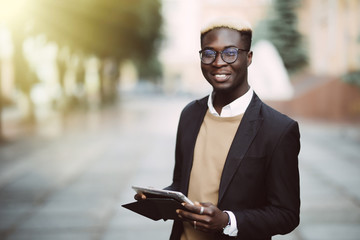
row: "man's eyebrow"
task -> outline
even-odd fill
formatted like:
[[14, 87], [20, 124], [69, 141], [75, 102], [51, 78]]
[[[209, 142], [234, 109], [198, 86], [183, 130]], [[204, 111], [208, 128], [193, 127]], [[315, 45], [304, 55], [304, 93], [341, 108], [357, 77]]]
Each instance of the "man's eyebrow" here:
[[239, 48], [237, 46], [233, 45], [228, 45], [230, 46], [225, 46], [224, 49], [232, 47], [237, 48]]
[[[233, 47], [236, 48], [240, 48], [234, 45], [228, 45], [226, 46], [225, 46], [222, 48], [223, 50], [229, 48]], [[208, 47], [204, 47], [203, 49], [207, 49], [214, 50], [214, 48], [212, 47], [206, 46]]]

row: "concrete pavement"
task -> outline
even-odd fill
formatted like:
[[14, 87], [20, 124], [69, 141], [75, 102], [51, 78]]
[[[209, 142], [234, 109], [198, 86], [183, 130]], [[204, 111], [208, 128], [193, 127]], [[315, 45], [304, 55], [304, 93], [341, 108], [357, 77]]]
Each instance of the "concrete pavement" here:
[[[171, 229], [171, 221], [152, 221], [122, 208], [121, 204], [133, 201], [133, 191], [130, 185], [148, 185], [161, 188], [170, 184], [172, 175], [175, 137], [178, 118], [181, 110], [192, 98], [186, 97], [143, 95], [125, 95], [118, 106], [99, 111], [83, 112], [62, 121], [55, 115], [52, 120], [42, 123], [35, 132], [21, 139], [11, 139], [9, 143], [0, 145], [0, 239], [12, 240], [77, 239], [111, 240], [116, 239], [126, 240], [143, 238], [156, 240], [168, 238]], [[300, 157], [301, 189], [302, 200], [301, 225], [293, 232], [285, 236], [275, 236], [275, 240], [289, 239], [298, 240], [360, 240], [360, 132], [359, 127], [318, 123], [301, 120], [300, 125], [302, 147]]]

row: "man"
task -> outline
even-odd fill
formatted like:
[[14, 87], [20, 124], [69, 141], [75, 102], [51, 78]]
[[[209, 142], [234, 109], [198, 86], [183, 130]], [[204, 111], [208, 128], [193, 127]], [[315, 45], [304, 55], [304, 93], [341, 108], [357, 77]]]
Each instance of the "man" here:
[[213, 88], [213, 92], [207, 97], [194, 101], [185, 107], [181, 115], [178, 127], [173, 182], [167, 189], [180, 191], [196, 202], [195, 205], [183, 204], [187, 210], [177, 210], [178, 215], [182, 221], [174, 221], [170, 239], [179, 240], [223, 239], [232, 238], [250, 240], [254, 239], [269, 240], [273, 235], [290, 233], [299, 223], [299, 210], [300, 206], [299, 187], [298, 156], [300, 148], [298, 123], [264, 104], [248, 85], [247, 68], [251, 63], [253, 54], [250, 50], [252, 31], [247, 22], [218, 19], [201, 30], [201, 67], [203, 75]]

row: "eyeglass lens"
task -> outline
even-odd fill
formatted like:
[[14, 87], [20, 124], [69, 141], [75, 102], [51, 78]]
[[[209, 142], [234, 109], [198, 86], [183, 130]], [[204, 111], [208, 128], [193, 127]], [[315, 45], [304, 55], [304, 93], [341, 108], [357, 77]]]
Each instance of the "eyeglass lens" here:
[[[227, 48], [220, 52], [221, 53], [221, 57], [223, 61], [230, 64], [231, 63], [235, 62], [238, 56], [238, 49], [233, 47], [229, 47], [231, 48]], [[218, 52], [211, 49], [205, 49], [200, 52], [201, 61], [205, 64], [210, 64], [215, 61], [216, 57]]]

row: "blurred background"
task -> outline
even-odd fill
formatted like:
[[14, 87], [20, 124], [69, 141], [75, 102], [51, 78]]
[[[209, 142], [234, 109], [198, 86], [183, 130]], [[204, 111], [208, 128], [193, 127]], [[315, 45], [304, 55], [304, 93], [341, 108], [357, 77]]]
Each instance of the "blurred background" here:
[[302, 211], [300, 226], [290, 234], [273, 238], [299, 240], [360, 239], [360, 80], [360, 0], [354, 0], [196, 0], [0, 0], [0, 239], [137, 239], [143, 237], [149, 239], [168, 239], [172, 222], [154, 222], [124, 209], [120, 205], [133, 201], [132, 185], [164, 187], [171, 183], [177, 122], [181, 110], [188, 102], [209, 93], [211, 89], [201, 74], [198, 52], [200, 48], [200, 28], [207, 21], [216, 16], [247, 17], [254, 29], [253, 49], [253, 62], [249, 68], [249, 83], [265, 102], [299, 121], [301, 134], [300, 172], [301, 176]]

